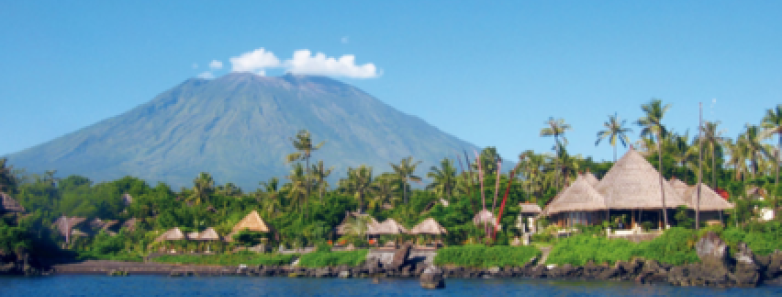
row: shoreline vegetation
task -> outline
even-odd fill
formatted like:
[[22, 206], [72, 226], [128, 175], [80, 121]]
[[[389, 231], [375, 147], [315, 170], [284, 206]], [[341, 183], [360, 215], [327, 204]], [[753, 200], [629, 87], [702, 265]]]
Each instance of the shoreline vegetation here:
[[[585, 171], [601, 179], [615, 163], [611, 161], [599, 162], [568, 152], [566, 136], [572, 128], [562, 119], [550, 118], [540, 136], [553, 136], [557, 153], [522, 152], [510, 174], [502, 173], [502, 159], [493, 146], [474, 153], [460, 152], [427, 169], [411, 156], [393, 164], [393, 171], [380, 173], [365, 165], [352, 168], [336, 184], [329, 184], [333, 161], [317, 160], [318, 150], [329, 142], [316, 142], [306, 129], [291, 138], [291, 153], [284, 161], [292, 167], [289, 175], [260, 182], [258, 190], [246, 191], [229, 182], [218, 185], [208, 172], [197, 175], [191, 188], [173, 189], [165, 183], [153, 185], [134, 177], [99, 183], [78, 175], [59, 177], [55, 170], [33, 175], [11, 166], [8, 159], [0, 159], [0, 215], [0, 274], [41, 274], [57, 264], [88, 260], [142, 261], [153, 254], [166, 254], [151, 260], [155, 262], [206, 265], [251, 265], [257, 270], [266, 266], [283, 267], [298, 259], [300, 269], [377, 266], [366, 258], [372, 248], [403, 245], [437, 250], [433, 264], [463, 271], [528, 269], [517, 275], [535, 275], [537, 267], [585, 267], [592, 265], [608, 268], [638, 261], [659, 263], [668, 270], [707, 264], [696, 245], [710, 234], [722, 239], [733, 262], [749, 253], [758, 266], [757, 271], [771, 271], [758, 278], [765, 281], [782, 277], [782, 263], [773, 264], [782, 246], [782, 220], [775, 215], [780, 208], [779, 149], [782, 144], [782, 105], [767, 111], [759, 126], [748, 125], [734, 140], [718, 133], [718, 122], [704, 124], [701, 138], [677, 133], [662, 124], [662, 117], [670, 107], [655, 99], [642, 107], [647, 115], [636, 122], [643, 130], [633, 148], [658, 171], [662, 179], [694, 184], [701, 180], [734, 206], [710, 219], [710, 227], [697, 209], [671, 208], [665, 211], [612, 212], [599, 224], [566, 226], [545, 215], [537, 217], [536, 232], [521, 215], [524, 206], [543, 208]], [[672, 227], [654, 239], [638, 243], [608, 238], [611, 230], [649, 231], [662, 220]], [[598, 135], [598, 142], [606, 138], [615, 150], [618, 143], [629, 144], [628, 130], [615, 114]], [[409, 263], [390, 270], [390, 276], [414, 273], [423, 265]], [[725, 269], [733, 274], [738, 264], [728, 261]], [[431, 181], [421, 188], [412, 187], [425, 177]], [[522, 237], [531, 240], [532, 246], [519, 246]], [[412, 227], [426, 222], [430, 228]], [[778, 138], [776, 146], [766, 140]], [[546, 246], [546, 253], [536, 247]]]

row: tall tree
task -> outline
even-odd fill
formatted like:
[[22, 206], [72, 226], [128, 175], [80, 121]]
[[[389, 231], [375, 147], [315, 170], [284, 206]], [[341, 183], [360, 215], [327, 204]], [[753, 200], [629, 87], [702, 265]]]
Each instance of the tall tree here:
[[409, 181], [420, 182], [422, 179], [414, 174], [416, 167], [422, 162], [420, 161], [413, 162], [413, 158], [414, 157], [410, 156], [406, 158], [401, 160], [400, 164], [396, 164], [390, 163], [394, 172], [397, 176], [403, 183], [403, 187], [404, 203], [407, 204], [408, 202], [408, 196], [407, 194], [409, 186]]
[[746, 148], [747, 157], [750, 162], [750, 167], [753, 177], [756, 177], [760, 168], [760, 163], [764, 155], [770, 156], [769, 152], [766, 149], [761, 142], [760, 131], [758, 126], [751, 125], [747, 124], [744, 132], [740, 135], [741, 141], [743, 141]]
[[744, 180], [745, 175], [749, 170], [746, 161], [749, 156], [749, 150], [747, 149], [746, 140], [745, 142], [741, 133], [734, 143], [730, 140], [726, 141], [726, 145], [725, 145], [728, 150], [730, 157], [727, 162], [729, 166], [733, 167], [734, 171], [734, 180], [739, 181]]
[[[565, 122], [565, 120], [561, 118], [557, 119], [551, 117], [545, 122], [546, 126], [540, 132], [540, 136], [545, 137], [549, 137], [553, 136], [555, 139], [555, 147], [554, 149], [557, 154], [555, 162], [556, 162], [555, 168], [558, 168], [559, 156], [560, 148], [563, 144], [567, 145], [567, 139], [564, 134], [571, 129], [571, 126]], [[555, 175], [555, 188], [559, 189], [558, 179]], [[558, 174], [558, 170], [555, 170], [555, 174]], [[562, 139], [560, 142], [560, 138]]]
[[662, 158], [663, 152], [661, 147], [662, 139], [668, 133], [662, 122], [663, 117], [670, 108], [670, 104], [663, 105], [661, 99], [652, 99], [649, 103], [641, 106], [645, 116], [639, 119], [636, 124], [642, 127], [641, 136], [644, 137], [655, 136], [657, 141], [658, 166], [660, 181], [661, 198], [663, 209], [665, 227], [669, 226], [668, 220], [664, 189], [663, 186], [664, 178], [662, 174], [663, 170]]
[[711, 152], [712, 163], [711, 167], [712, 175], [712, 187], [716, 192], [717, 188], [717, 174], [716, 155], [717, 149], [720, 145], [724, 143], [725, 139], [722, 135], [724, 133], [718, 130], [719, 121], [715, 122], [706, 121], [704, 124], [702, 134], [704, 143]]
[[365, 210], [365, 196], [371, 189], [373, 180], [372, 171], [372, 167], [363, 165], [354, 169], [349, 167], [348, 172], [347, 187], [354, 195], [359, 204], [358, 212], [360, 213]]
[[270, 218], [274, 219], [282, 209], [282, 203], [280, 199], [279, 179], [276, 177], [271, 177], [268, 182], [259, 182], [263, 190], [262, 194], [264, 198], [261, 202], [262, 209], [266, 214]]
[[16, 182], [14, 181], [16, 180], [12, 172], [13, 168], [12, 166], [8, 166], [7, 162], [7, 158], [0, 158], [0, 192], [10, 192], [11, 188], [15, 186]]
[[291, 206], [298, 205], [300, 209], [305, 216], [306, 217], [305, 209], [307, 200], [307, 191], [308, 181], [305, 172], [304, 168], [301, 163], [295, 163], [293, 167], [288, 176], [285, 177], [291, 182], [287, 185], [286, 183], [288, 196], [291, 202]]
[[327, 179], [332, 172], [334, 168], [333, 166], [328, 168], [325, 167], [323, 162], [321, 159], [317, 164], [313, 164], [311, 169], [314, 177], [314, 181], [319, 192], [319, 198], [322, 203], [323, 201], [323, 193], [329, 186]]
[[305, 204], [311, 193], [310, 166], [309, 162], [312, 152], [313, 152], [321, 148], [325, 143], [325, 141], [321, 142], [316, 145], [313, 145], [312, 139], [309, 131], [305, 130], [300, 130], [295, 137], [290, 139], [294, 148], [299, 151], [292, 153], [287, 156], [287, 164], [299, 160], [305, 160], [306, 175], [305, 177], [306, 189]]
[[439, 163], [441, 163], [439, 168], [431, 165], [430, 172], [427, 173], [427, 177], [431, 178], [432, 182], [425, 188], [429, 189], [433, 189], [446, 197], [450, 201], [454, 189], [456, 185], [456, 169], [452, 160], [445, 158]]
[[209, 197], [214, 191], [214, 181], [212, 177], [209, 173], [203, 172], [193, 181], [194, 185], [192, 189], [192, 192], [189, 198], [192, 201], [197, 205], [199, 205], [203, 202], [208, 201]]
[[390, 204], [394, 208], [396, 204], [395, 202], [398, 200], [397, 191], [399, 187], [399, 184], [395, 177], [384, 175], [382, 175], [376, 178], [371, 187], [371, 193], [376, 204], [381, 206], [386, 203]]
[[625, 148], [629, 140], [626, 134], [632, 132], [632, 129], [624, 127], [627, 120], [619, 120], [618, 116], [615, 112], [615, 115], [611, 116], [609, 114], [609, 120], [606, 122], [604, 124], [605, 129], [598, 132], [597, 135], [597, 140], [595, 143], [596, 147], [602, 140], [607, 138], [609, 141], [611, 146], [613, 146], [614, 156], [614, 164], [617, 160], [617, 152], [616, 148], [618, 139]]
[[689, 132], [687, 132], [683, 135], [677, 134], [673, 134], [669, 137], [672, 142], [673, 160], [678, 164], [680, 169], [682, 170], [680, 178], [685, 182], [687, 182], [688, 170], [698, 152], [696, 146], [691, 146], [689, 143]]
[[782, 154], [782, 104], [779, 104], [774, 108], [767, 110], [765, 115], [762, 121], [762, 127], [767, 130], [764, 131], [764, 136], [769, 137], [774, 134], [776, 134], [778, 138], [777, 149], [775, 153], [775, 157], [776, 159], [774, 164], [775, 174], [775, 189], [778, 189], [779, 178], [780, 158], [780, 154]]

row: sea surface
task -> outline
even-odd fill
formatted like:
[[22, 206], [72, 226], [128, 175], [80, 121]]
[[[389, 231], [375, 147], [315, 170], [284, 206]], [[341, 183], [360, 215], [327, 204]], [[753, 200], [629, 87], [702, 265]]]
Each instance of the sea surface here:
[[625, 296], [782, 296], [782, 286], [763, 286], [756, 288], [735, 288], [725, 289], [698, 287], [675, 287], [664, 285], [639, 285], [629, 282], [574, 281], [517, 279], [447, 279], [445, 289], [435, 290], [422, 289], [416, 279], [381, 279], [380, 284], [373, 284], [371, 279], [338, 279], [238, 277], [187, 277], [175, 278], [164, 276], [145, 276], [113, 277], [94, 275], [61, 275], [57, 276], [28, 278], [20, 277], [0, 277], [0, 296], [206, 296], [421, 296]]

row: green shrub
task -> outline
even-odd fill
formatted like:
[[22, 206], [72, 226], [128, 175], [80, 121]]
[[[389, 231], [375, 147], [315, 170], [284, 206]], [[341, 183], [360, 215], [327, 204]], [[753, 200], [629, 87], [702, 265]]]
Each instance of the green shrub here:
[[541, 253], [537, 248], [530, 246], [513, 247], [509, 246], [495, 246], [489, 247], [482, 245], [468, 245], [462, 246], [447, 247], [439, 250], [434, 260], [436, 265], [454, 265], [467, 267], [518, 266], [524, 265], [533, 257], [538, 257]]
[[153, 262], [168, 263], [192, 264], [203, 265], [237, 265], [241, 264], [254, 265], [286, 265], [291, 263], [296, 255], [272, 254], [262, 254], [247, 252], [240, 252], [242, 253], [228, 254], [202, 255], [165, 255], [152, 259]]
[[299, 265], [303, 267], [315, 268], [320, 267], [330, 267], [342, 265], [347, 265], [353, 267], [361, 265], [366, 261], [368, 250], [355, 250], [357, 251], [334, 252], [324, 252], [318, 251], [311, 253], [305, 254], [300, 258]]

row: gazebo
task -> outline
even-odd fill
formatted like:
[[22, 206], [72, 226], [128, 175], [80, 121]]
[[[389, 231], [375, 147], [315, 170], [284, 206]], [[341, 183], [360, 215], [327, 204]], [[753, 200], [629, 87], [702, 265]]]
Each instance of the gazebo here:
[[[376, 236], [385, 235], [396, 235], [405, 234], [409, 231], [402, 225], [393, 219], [389, 218], [383, 222], [376, 225], [371, 228], [371, 235], [378, 235]], [[393, 241], [389, 241], [385, 247], [395, 247], [395, 243]]]
[[437, 222], [432, 218], [428, 218], [411, 229], [409, 233], [413, 235], [427, 235], [440, 236], [447, 233], [446, 229]]
[[86, 218], [61, 216], [52, 224], [61, 236], [65, 237], [66, 243], [70, 243], [70, 238], [72, 235], [79, 236], [83, 236], [86, 234], [75, 228], [86, 222]]
[[[177, 227], [170, 229], [165, 232], [156, 238], [154, 242], [156, 243], [159, 242], [180, 241], [184, 241], [188, 240], [188, 239], [185, 233], [181, 231], [178, 227]], [[164, 247], [167, 251], [167, 247], [164, 246]]]
[[335, 229], [335, 233], [340, 236], [346, 235], [348, 230], [347, 231], [348, 219], [353, 218], [368, 217], [367, 228], [367, 234], [372, 234], [375, 227], [379, 224], [377, 220], [369, 215], [365, 213], [351, 212], [347, 212], [343, 220]]
[[222, 237], [218, 234], [214, 228], [210, 227], [199, 233], [197, 238], [194, 239], [199, 241], [206, 242], [207, 242], [207, 253], [212, 251], [211, 250], [211, 242], [218, 242], [222, 241]]
[[0, 191], [0, 214], [5, 213], [22, 213], [26, 212], [25, 208], [9, 195]]
[[264, 233], [273, 233], [274, 229], [264, 221], [256, 210], [253, 210], [233, 227], [232, 232], [226, 236], [225, 241], [229, 242], [233, 242], [233, 236], [237, 234], [242, 231], [248, 231]]

